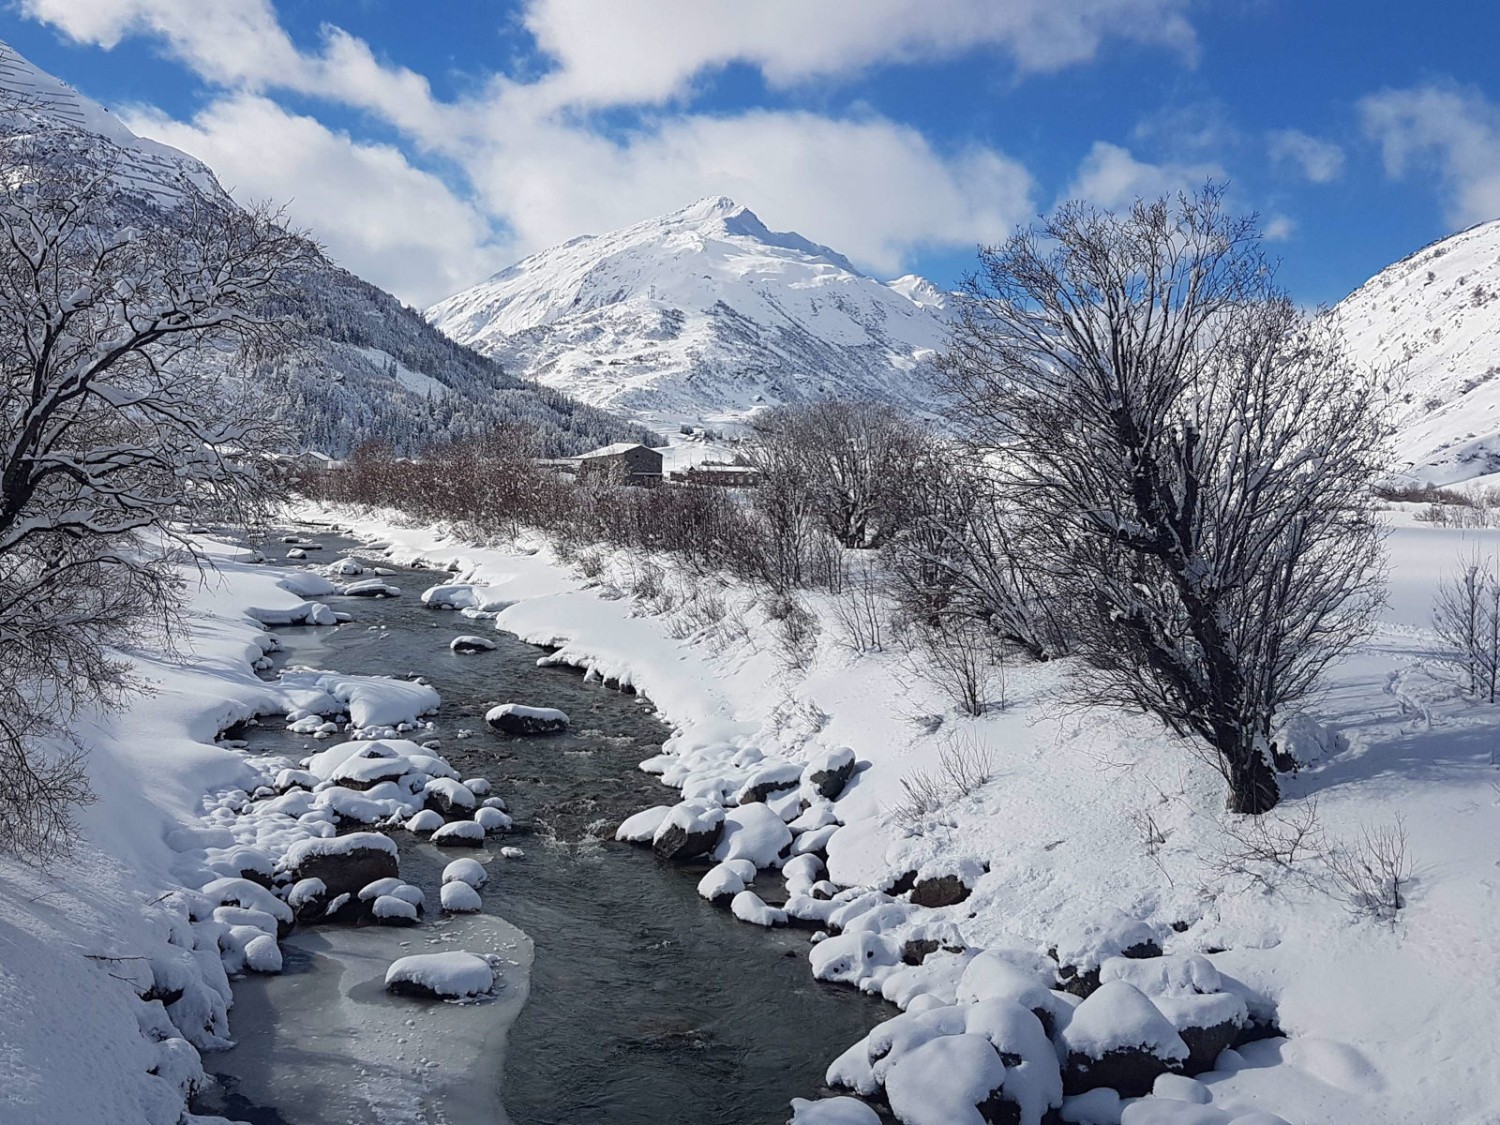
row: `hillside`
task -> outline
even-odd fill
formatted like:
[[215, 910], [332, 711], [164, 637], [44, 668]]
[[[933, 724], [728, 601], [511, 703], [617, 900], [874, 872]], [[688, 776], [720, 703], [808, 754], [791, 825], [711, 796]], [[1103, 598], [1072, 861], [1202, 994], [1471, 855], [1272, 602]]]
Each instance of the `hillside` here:
[[[444, 337], [413, 310], [319, 254], [316, 266], [302, 274], [298, 298], [281, 311], [305, 324], [308, 332], [293, 351], [258, 362], [254, 369], [269, 411], [285, 423], [294, 445], [342, 456], [365, 439], [386, 440], [403, 452], [484, 432], [505, 423], [523, 426], [549, 455], [576, 452], [615, 440], [646, 438], [641, 429], [544, 387], [535, 387], [507, 373], [498, 363]], [[149, 224], [153, 210], [178, 206], [189, 198], [223, 208], [236, 206], [207, 166], [178, 150], [135, 135], [107, 111], [0, 43], [0, 145], [23, 144], [42, 150], [50, 161], [81, 161], [111, 169], [115, 185], [106, 222], [119, 226]]]
[[1500, 470], [1500, 288], [1500, 220], [1474, 227], [1428, 246], [1379, 273], [1334, 308], [1356, 360], [1390, 372], [1397, 418], [1397, 454], [1399, 467], [1421, 481], [1439, 484], [1454, 483]]
[[875, 398], [925, 412], [934, 405], [932, 360], [945, 341], [944, 295], [928, 282], [910, 275], [888, 285], [859, 272], [843, 255], [796, 234], [770, 231], [751, 211], [726, 198], [718, 197], [607, 234], [581, 237], [537, 254], [428, 310], [428, 318], [447, 335], [501, 361], [509, 370], [594, 404], [656, 423], [735, 420], [758, 407], [830, 396]]

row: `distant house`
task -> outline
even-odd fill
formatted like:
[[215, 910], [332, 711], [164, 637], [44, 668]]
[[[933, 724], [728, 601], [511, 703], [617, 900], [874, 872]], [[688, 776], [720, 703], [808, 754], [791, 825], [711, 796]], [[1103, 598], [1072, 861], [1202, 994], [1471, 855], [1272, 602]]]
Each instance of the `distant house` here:
[[661, 483], [663, 475], [663, 458], [660, 450], [634, 443], [618, 443], [583, 454], [577, 458], [578, 469], [577, 474], [580, 482], [595, 476], [603, 476], [633, 485], [654, 486]]
[[298, 469], [308, 472], [321, 473], [335, 471], [344, 468], [343, 462], [317, 450], [309, 450], [290, 455], [289, 460]]
[[670, 473], [670, 481], [681, 483], [737, 488], [753, 487], [760, 482], [760, 472], [751, 466], [703, 463]]

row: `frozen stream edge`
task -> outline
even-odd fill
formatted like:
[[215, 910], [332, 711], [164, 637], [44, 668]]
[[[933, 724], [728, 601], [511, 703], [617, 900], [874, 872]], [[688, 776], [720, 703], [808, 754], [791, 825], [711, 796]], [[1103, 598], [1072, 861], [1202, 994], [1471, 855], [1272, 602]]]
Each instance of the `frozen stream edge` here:
[[[297, 930], [282, 942], [288, 968], [279, 976], [250, 976], [235, 982], [234, 1029], [237, 1040], [254, 1049], [233, 1050], [206, 1058], [208, 1070], [232, 1080], [232, 1093], [253, 1106], [296, 1107], [296, 1120], [321, 1122], [439, 1123], [451, 1120], [509, 1122], [500, 1101], [505, 1038], [527, 1000], [533, 949], [529, 936], [500, 919], [479, 914], [426, 921], [415, 929], [323, 927]], [[506, 961], [504, 981], [494, 998], [472, 1003], [421, 1001], [389, 996], [382, 987], [385, 970], [398, 956], [453, 947], [501, 955]], [[252, 1110], [230, 1106], [220, 1111], [232, 1116]]]

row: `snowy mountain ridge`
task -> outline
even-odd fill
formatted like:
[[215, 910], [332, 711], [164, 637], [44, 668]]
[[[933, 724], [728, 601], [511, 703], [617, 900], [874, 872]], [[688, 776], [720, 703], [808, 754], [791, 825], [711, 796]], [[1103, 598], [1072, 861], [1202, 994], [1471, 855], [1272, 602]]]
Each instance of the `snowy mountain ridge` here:
[[913, 275], [885, 284], [860, 272], [842, 254], [795, 233], [771, 231], [751, 210], [721, 195], [702, 199], [680, 210], [600, 235], [583, 236], [540, 252], [428, 310], [429, 321], [451, 337], [503, 362], [510, 370], [599, 406], [624, 411], [652, 423], [735, 420], [762, 406], [833, 396], [875, 398], [930, 413], [936, 400], [932, 361], [946, 340], [945, 294]]
[[1342, 328], [1353, 359], [1391, 374], [1395, 401], [1397, 468], [1423, 483], [1450, 484], [1500, 471], [1500, 220], [1481, 224], [1430, 244], [1380, 272], [1331, 310]]
[[[297, 296], [279, 311], [306, 325], [305, 337], [289, 353], [258, 361], [254, 373], [269, 411], [285, 424], [296, 445], [342, 456], [365, 440], [384, 440], [406, 454], [440, 441], [461, 440], [511, 423], [523, 426], [549, 455], [572, 453], [626, 437], [638, 440], [648, 437], [642, 430], [546, 388], [524, 383], [497, 364], [435, 331], [416, 311], [319, 255], [316, 263], [300, 275]], [[120, 228], [152, 222], [152, 216], [189, 197], [216, 207], [237, 207], [207, 166], [180, 150], [137, 136], [108, 111], [29, 62], [0, 41], [0, 144], [29, 144], [60, 168], [72, 161], [110, 170], [115, 188], [104, 221]]]

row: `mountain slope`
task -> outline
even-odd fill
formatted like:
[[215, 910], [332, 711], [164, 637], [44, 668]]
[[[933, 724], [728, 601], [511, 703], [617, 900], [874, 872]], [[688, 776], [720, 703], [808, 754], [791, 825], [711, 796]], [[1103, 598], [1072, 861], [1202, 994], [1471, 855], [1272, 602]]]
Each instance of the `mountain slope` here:
[[858, 272], [842, 255], [795, 234], [769, 231], [752, 212], [721, 196], [607, 234], [581, 237], [540, 253], [427, 310], [429, 319], [448, 335], [502, 361], [509, 369], [587, 401], [655, 422], [731, 420], [764, 405], [836, 395], [877, 398], [926, 412], [934, 403], [932, 360], [946, 338], [943, 294], [921, 278], [907, 277], [887, 285]]
[[1381, 370], [1391, 369], [1396, 402], [1398, 465], [1418, 480], [1445, 485], [1500, 470], [1500, 220], [1479, 225], [1432, 244], [1385, 269], [1334, 308], [1354, 358]]
[[[639, 427], [508, 374], [499, 364], [443, 336], [413, 310], [319, 255], [317, 263], [300, 275], [297, 298], [280, 311], [302, 320], [309, 332], [294, 351], [258, 362], [254, 370], [269, 411], [284, 422], [296, 446], [342, 455], [364, 440], [385, 440], [405, 454], [437, 442], [459, 440], [508, 424], [523, 426], [546, 454], [574, 453], [616, 440], [649, 438]], [[50, 162], [83, 161], [112, 168], [114, 184], [107, 221], [119, 227], [149, 223], [153, 214], [191, 198], [224, 207], [236, 206], [205, 165], [181, 151], [137, 136], [107, 111], [0, 43], [0, 145], [23, 144], [42, 150]]]

